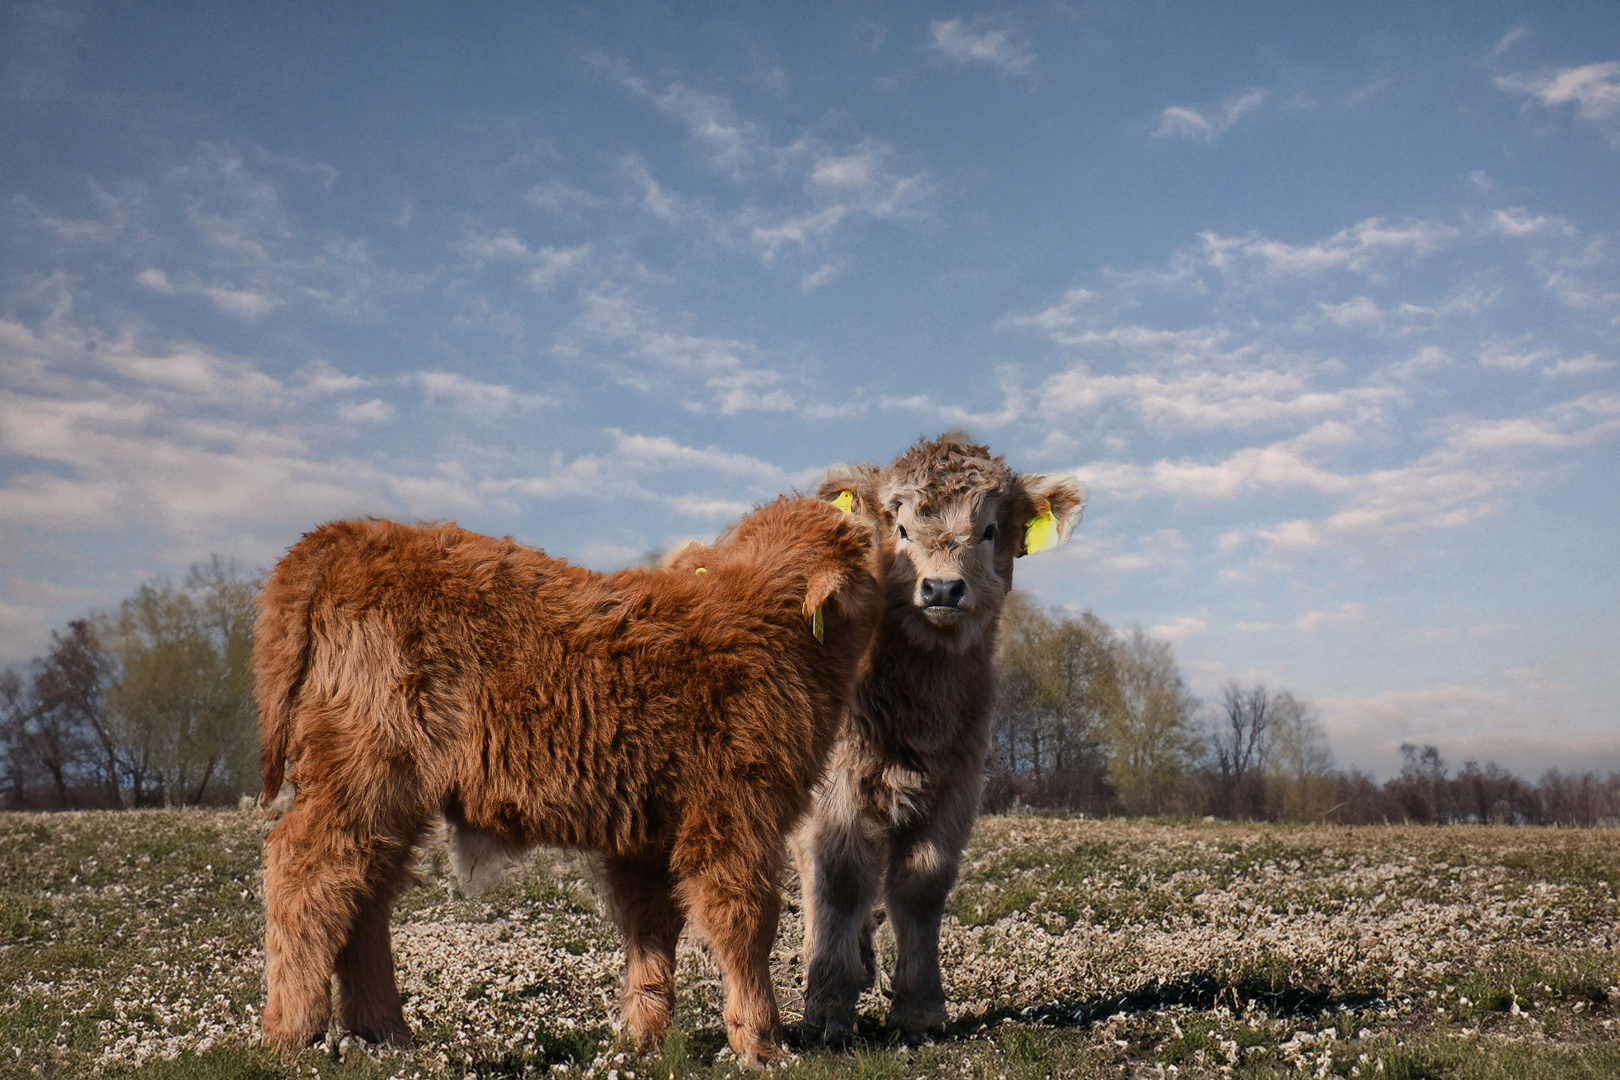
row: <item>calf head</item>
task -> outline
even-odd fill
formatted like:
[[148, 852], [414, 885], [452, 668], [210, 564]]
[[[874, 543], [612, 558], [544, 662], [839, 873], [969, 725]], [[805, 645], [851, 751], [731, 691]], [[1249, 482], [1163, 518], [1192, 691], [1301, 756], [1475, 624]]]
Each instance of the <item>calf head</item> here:
[[849, 512], [839, 513], [815, 499], [785, 497], [763, 506], [726, 529], [713, 546], [689, 540], [669, 552], [660, 563], [663, 568], [693, 572], [718, 572], [735, 563], [778, 568], [779, 580], [803, 581], [802, 593], [796, 595], [813, 636], [836, 652], [863, 655], [879, 623], [884, 605], [884, 579], [892, 548], [880, 538], [871, 518]]
[[833, 469], [817, 488], [817, 494], [872, 520], [891, 553], [884, 576], [887, 615], [918, 647], [963, 652], [993, 633], [1007, 592], [1011, 589], [1014, 558], [1063, 543], [1079, 521], [1086, 498], [1085, 488], [1066, 474], [1016, 474], [986, 447], [950, 434], [915, 445], [882, 470], [871, 466], [846, 466]]

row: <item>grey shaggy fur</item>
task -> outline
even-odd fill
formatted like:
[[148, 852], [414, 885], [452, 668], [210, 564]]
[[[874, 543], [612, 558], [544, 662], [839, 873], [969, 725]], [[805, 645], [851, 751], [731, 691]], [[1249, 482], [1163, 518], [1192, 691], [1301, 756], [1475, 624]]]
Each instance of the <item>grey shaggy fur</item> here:
[[942, 1026], [947, 1018], [938, 955], [939, 924], [977, 813], [995, 691], [993, 662], [1000, 612], [1012, 582], [1013, 559], [1025, 553], [1025, 528], [1034, 517], [1051, 512], [1050, 533], [1061, 543], [1078, 523], [1085, 501], [1085, 488], [1067, 475], [1016, 474], [986, 448], [950, 434], [912, 447], [887, 467], [847, 466], [833, 470], [816, 489], [819, 497], [836, 500], [849, 491], [853, 512], [872, 520], [895, 554], [884, 580], [884, 612], [868, 675], [860, 684], [810, 814], [793, 843], [805, 895], [807, 978], [804, 1022], [834, 1042], [852, 1033], [858, 996], [875, 979], [872, 912], [881, 893], [897, 947], [888, 1027], [911, 1037]]

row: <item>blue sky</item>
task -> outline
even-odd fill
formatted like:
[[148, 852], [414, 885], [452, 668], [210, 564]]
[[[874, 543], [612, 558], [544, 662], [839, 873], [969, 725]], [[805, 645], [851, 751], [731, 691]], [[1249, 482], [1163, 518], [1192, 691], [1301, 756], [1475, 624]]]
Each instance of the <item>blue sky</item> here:
[[1228, 677], [1290, 689], [1318, 707], [1340, 762], [1390, 774], [1404, 739], [1516, 768], [1620, 768], [1620, 598], [1613, 535], [1620, 513], [1620, 30], [1612, 4], [616, 5], [463, 5], [9, 4], [0, 23], [0, 662], [26, 660], [62, 622], [216, 552], [266, 567], [307, 527], [335, 516], [450, 518], [603, 569], [696, 535], [844, 460], [886, 460], [919, 436], [962, 426], [1026, 471], [1070, 470], [1090, 484], [1093, 503], [1069, 545], [1019, 562], [1018, 583], [1039, 598], [1170, 637], [1192, 686], [1211, 697]]

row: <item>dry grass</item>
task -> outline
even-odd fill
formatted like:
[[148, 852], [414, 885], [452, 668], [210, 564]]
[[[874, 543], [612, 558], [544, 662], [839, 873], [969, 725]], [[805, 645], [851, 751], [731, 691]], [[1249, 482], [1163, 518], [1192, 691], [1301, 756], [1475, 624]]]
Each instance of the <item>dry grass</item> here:
[[[985, 1080], [1078, 1076], [1607, 1077], [1620, 1075], [1620, 836], [1611, 830], [1290, 827], [1076, 820], [1021, 816], [982, 820], [946, 923], [943, 946], [953, 1020], [947, 1036], [922, 1047], [891, 1046], [881, 1038], [882, 983], [861, 1003], [867, 1043], [847, 1053], [797, 1045], [783, 1077], [971, 1076]], [[340, 1042], [284, 1061], [255, 1045], [256, 1009], [261, 1005], [260, 821], [250, 813], [170, 812], [0, 816], [0, 1076], [323, 1077], [720, 1076], [739, 1071], [723, 1050], [718, 976], [699, 949], [683, 944], [677, 1035], [650, 1061], [625, 1054], [610, 1031], [621, 959], [583, 859], [541, 851], [499, 892], [474, 902], [453, 893], [440, 852], [396, 913], [395, 950], [418, 1048], [400, 1053]], [[797, 1016], [799, 913], [786, 914], [775, 962], [786, 1017]]]

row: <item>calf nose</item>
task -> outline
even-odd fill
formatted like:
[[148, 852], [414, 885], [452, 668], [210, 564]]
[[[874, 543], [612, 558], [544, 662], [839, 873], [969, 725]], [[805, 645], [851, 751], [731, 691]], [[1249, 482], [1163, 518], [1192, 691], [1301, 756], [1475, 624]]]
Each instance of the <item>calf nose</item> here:
[[961, 579], [945, 579], [925, 578], [921, 583], [921, 595], [922, 604], [927, 607], [957, 607], [965, 594], [965, 581]]

